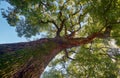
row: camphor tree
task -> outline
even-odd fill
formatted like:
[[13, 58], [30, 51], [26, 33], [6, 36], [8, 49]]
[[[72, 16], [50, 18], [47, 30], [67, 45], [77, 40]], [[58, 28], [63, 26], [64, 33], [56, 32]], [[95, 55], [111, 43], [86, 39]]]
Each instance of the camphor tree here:
[[[84, 78], [89, 78], [93, 77], [98, 78], [98, 77], [105, 78], [114, 78], [119, 77], [119, 66], [120, 68], [119, 61], [119, 49], [114, 48], [110, 45], [112, 39], [116, 40], [117, 48], [119, 48], [120, 42], [120, 37], [119, 39], [120, 32], [119, 27], [120, 29], [120, 0], [2, 0], [7, 2], [13, 6], [12, 8], [8, 8], [7, 10], [2, 9], [1, 11], [3, 15], [11, 26], [16, 27], [16, 30], [18, 34], [18, 36], [22, 36], [30, 38], [31, 37], [41, 33], [41, 32], [45, 32], [46, 34], [46, 38], [39, 39], [35, 41], [20, 43], [8, 44], [4, 44], [0, 45], [0, 76], [3, 78], [39, 78], [45, 68], [48, 64], [57, 54], [62, 52], [61, 56], [60, 54], [62, 60], [56, 60], [50, 65], [55, 64], [53, 65], [58, 64], [60, 65], [64, 63], [62, 61], [65, 61], [67, 64], [66, 66], [62, 66], [66, 69], [63, 71], [58, 71], [54, 65], [53, 68], [55, 68], [50, 71], [52, 72], [48, 72], [42, 77], [55, 78], [61, 78], [65, 77], [72, 78], [77, 78], [81, 77]], [[73, 58], [69, 56], [74, 55]]]

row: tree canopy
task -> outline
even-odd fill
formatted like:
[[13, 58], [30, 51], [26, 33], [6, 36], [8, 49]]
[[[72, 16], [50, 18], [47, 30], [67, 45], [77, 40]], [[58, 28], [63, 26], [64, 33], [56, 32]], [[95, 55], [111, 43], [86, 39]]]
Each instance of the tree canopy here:
[[17, 31], [19, 36], [32, 37], [30, 36], [35, 35], [41, 32], [47, 31], [48, 32], [53, 34], [57, 36], [67, 36], [76, 32], [76, 36], [86, 36], [94, 32], [99, 31], [103, 31], [108, 27], [112, 27], [112, 32], [111, 37], [112, 37], [118, 34], [119, 36], [119, 33], [115, 33], [119, 31], [120, 30], [116, 30], [116, 28], [119, 29], [119, 8], [120, 3], [119, 0], [79, 0], [48, 0], [33, 0], [35, 1], [29, 0], [21, 0], [23, 1], [15, 0], [4, 0], [10, 3], [13, 7], [14, 8], [8, 8], [8, 10], [4, 11], [2, 11], [3, 15], [11, 26], [16, 26], [16, 31]]
[[[51, 65], [55, 68], [50, 70], [53, 72], [46, 72], [44, 76], [42, 77], [48, 78], [52, 78], [56, 76], [58, 78], [67, 77], [72, 78], [76, 77], [74, 78], [84, 77], [82, 78], [91, 77], [96, 77], [94, 78], [100, 77], [105, 78], [110, 77], [114, 78], [119, 77], [119, 72], [120, 64], [119, 66], [120, 61], [119, 57], [120, 35], [120, 0], [4, 0], [2, 1], [6, 1], [13, 6], [13, 7], [6, 10], [3, 9], [1, 10], [4, 18], [6, 18], [6, 19], [11, 26], [16, 27], [16, 30], [18, 34], [18, 36], [22, 36], [30, 38], [32, 36], [34, 36], [41, 33], [42, 32], [46, 32], [46, 37], [50, 38], [54, 38], [61, 39], [64, 41], [68, 40], [66, 44], [77, 44], [75, 45], [71, 46], [75, 48], [68, 47], [63, 50], [61, 50], [65, 52], [64, 56], [60, 55], [61, 59], [55, 60]], [[63, 62], [64, 61], [69, 64], [67, 64], [66, 70], [62, 71], [62, 72], [55, 69], [56, 68], [54, 65], [62, 64]], [[78, 40], [84, 40], [76, 43], [71, 41], [75, 39]], [[112, 42], [116, 42], [116, 45], [110, 46], [114, 43]], [[74, 55], [71, 59], [70, 55], [71, 56]], [[62, 59], [62, 63], [61, 60]]]

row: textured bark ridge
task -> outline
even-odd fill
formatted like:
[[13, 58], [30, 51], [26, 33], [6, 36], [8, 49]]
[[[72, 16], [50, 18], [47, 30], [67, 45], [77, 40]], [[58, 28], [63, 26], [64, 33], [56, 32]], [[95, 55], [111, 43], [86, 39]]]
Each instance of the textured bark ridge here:
[[[4, 67], [5, 69], [0, 68], [0, 74], [2, 77], [3, 78], [7, 77], [14, 78], [39, 78], [41, 73], [43, 72], [45, 68], [48, 64], [60, 50], [62, 50], [56, 42], [54, 42], [54, 39], [50, 39], [44, 38], [45, 39], [41, 39], [36, 41], [20, 43], [8, 44], [1, 44], [0, 47], [0, 59], [1, 63], [2, 61], [4, 62], [8, 61], [8, 63], [10, 59], [14, 59], [13, 63], [12, 64], [8, 64], [9, 65], [5, 67]], [[13, 56], [12, 58], [5, 60], [3, 59], [5, 58], [7, 58], [3, 56], [7, 56], [8, 57]], [[10, 68], [11, 70], [10, 72], [4, 71], [6, 70]], [[7, 65], [5, 64], [3, 63], [3, 65]], [[8, 66], [11, 65], [13, 66]], [[15, 61], [17, 62], [14, 62]]]
[[44, 56], [40, 56], [40, 58], [32, 57], [27, 61], [28, 62], [24, 64], [22, 68], [18, 71], [16, 71], [18, 72], [14, 74], [13, 78], [39, 78], [41, 73], [43, 72], [45, 68], [48, 64], [54, 57], [58, 52], [60, 52], [61, 49], [58, 47], [56, 47], [48, 53], [44, 55], [43, 53], [42, 55]]
[[[60, 51], [65, 49], [68, 48], [74, 47], [89, 43], [90, 42], [95, 38], [101, 36], [101, 33], [96, 33], [84, 38], [68, 38], [70, 39], [64, 38], [44, 38], [36, 41], [20, 43], [8, 44], [1, 44], [0, 47], [0, 59], [1, 63], [0, 70], [0, 76], [3, 78], [39, 78], [41, 74], [44, 70], [45, 68], [48, 64]], [[4, 59], [5, 58], [7, 59]], [[6, 66], [3, 66], [4, 65]], [[8, 70], [10, 71], [7, 71]]]

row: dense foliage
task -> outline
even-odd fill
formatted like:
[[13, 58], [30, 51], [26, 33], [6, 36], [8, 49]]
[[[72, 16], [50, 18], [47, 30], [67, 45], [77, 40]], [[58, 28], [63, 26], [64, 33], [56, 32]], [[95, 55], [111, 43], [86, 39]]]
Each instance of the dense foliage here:
[[[70, 78], [80, 78], [78, 77], [87, 78], [92, 77], [99, 78], [97, 77], [106, 78], [114, 78], [119, 77], [120, 61], [119, 56], [120, 36], [119, 38], [120, 32], [120, 0], [4, 0], [2, 1], [6, 1], [12, 5], [13, 7], [6, 10], [2, 10], [3, 17], [7, 19], [8, 22], [11, 26], [16, 27], [16, 31], [18, 32], [18, 36], [30, 37], [40, 33], [43, 32], [47, 32], [46, 36], [48, 37], [63, 38], [71, 39], [72, 38], [80, 38], [82, 39], [94, 33], [102, 33], [102, 35], [93, 40], [91, 43], [86, 44], [82, 45], [78, 48], [79, 47], [64, 50], [65, 54], [62, 56], [63, 53], [60, 55], [62, 59], [63, 60], [59, 59], [55, 61], [52, 62], [55, 64], [50, 64], [54, 67], [44, 75], [43, 76], [43, 77], [48, 78], [56, 78], [61, 78], [65, 77]], [[60, 65], [64, 62], [67, 63], [66, 67], [64, 71], [59, 71], [55, 65]], [[112, 42], [116, 42], [117, 46], [116, 45], [110, 46], [114, 43]], [[68, 56], [71, 56], [74, 55], [72, 58]]]
[[[10, 3], [13, 7], [8, 9], [7, 11], [3, 10], [2, 12], [4, 17], [7, 19], [8, 23], [12, 26], [16, 26], [16, 31], [17, 31], [19, 36], [32, 37], [30, 36], [35, 35], [43, 31], [45, 31], [49, 32], [53, 34], [57, 33], [57, 35], [62, 36], [64, 36], [74, 32], [78, 32], [76, 33], [81, 36], [86, 36], [91, 33], [94, 32], [98, 31], [103, 28], [103, 29], [108, 26], [111, 26], [113, 30], [111, 36], [119, 35], [119, 33], [115, 33], [119, 31], [120, 30], [116, 30], [116, 28], [119, 29], [119, 20], [120, 6], [120, 1], [118, 0], [79, 0], [48, 0], [33, 0], [35, 1], [29, 0], [21, 0], [23, 1], [15, 0], [4, 0]], [[117, 40], [119, 40], [118, 38]], [[81, 35], [82, 34], [84, 35]]]

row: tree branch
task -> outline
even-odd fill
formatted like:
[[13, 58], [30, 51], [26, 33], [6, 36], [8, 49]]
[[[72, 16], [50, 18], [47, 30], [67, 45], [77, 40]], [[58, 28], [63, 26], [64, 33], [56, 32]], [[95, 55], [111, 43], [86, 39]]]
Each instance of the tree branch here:
[[44, 21], [40, 20], [40, 23], [46, 24], [50, 23], [55, 24], [53, 25], [57, 28], [55, 29], [59, 29], [58, 25], [54, 22], [56, 21], [51, 20], [50, 22], [50, 20]]
[[65, 5], [69, 0], [65, 1], [64, 3], [60, 8], [59, 14], [59, 18], [61, 23], [60, 22], [60, 27], [59, 27], [57, 32], [56, 33], [56, 37], [60, 37], [60, 32], [63, 30], [64, 24], [67, 19], [68, 18], [63, 18], [62, 20], [62, 10], [63, 10]]
[[79, 6], [80, 4], [80, 9], [74, 13], [70, 15], [72, 15], [72, 16], [77, 14], [80, 13], [81, 9], [82, 11], [82, 7], [80, 3]]
[[[61, 51], [70, 48], [83, 45], [91, 42], [96, 38], [100, 36], [103, 33], [98, 32], [94, 33], [85, 38], [75, 38], [67, 39], [62, 37], [58, 38], [46, 38], [34, 41], [21, 43], [9, 44], [0, 45], [0, 49], [2, 46], [3, 48], [0, 52], [0, 53], [2, 52], [3, 53], [8, 52], [10, 53], [8, 54], [13, 54], [9, 52], [14, 52], [13, 53], [18, 51], [18, 55], [19, 53], [19, 51], [25, 50], [25, 53], [30, 55], [30, 58], [28, 58], [28, 62], [23, 63], [23, 64], [21, 67], [20, 64], [18, 69], [17, 67], [17, 70], [13, 70], [15, 71], [11, 74], [12, 78], [18, 78], [22, 77], [25, 78], [29, 77], [30, 78], [30, 75], [33, 78], [38, 78], [43, 71], [47, 65], [56, 55], [57, 54]], [[32, 56], [32, 60], [29, 61], [29, 60]], [[66, 55], [68, 58], [68, 55], [66, 51]], [[20, 57], [16, 57], [16, 59], [18, 58]], [[34, 53], [35, 55], [35, 56], [33, 55]], [[52, 46], [50, 45], [53, 44]], [[14, 65], [17, 63], [13, 64]], [[4, 73], [7, 74], [9, 73]], [[19, 61], [17, 62], [19, 63]], [[14, 67], [13, 69], [15, 69]], [[36, 70], [37, 68], [37, 72]], [[38, 47], [39, 46], [41, 47]], [[39, 50], [36, 50], [37, 49]], [[36, 54], [37, 53], [39, 54]], [[26, 66], [27, 65], [29, 66]], [[24, 72], [26, 73], [23, 73]], [[34, 73], [35, 72], [37, 73]]]
[[70, 57], [69, 57], [67, 49], [64, 50], [65, 54], [65, 56], [69, 59], [74, 60], [76, 59], [74, 59]]
[[56, 36], [60, 37], [60, 34], [63, 29], [64, 25], [64, 23], [66, 20], [67, 19], [63, 19], [61, 23], [60, 27], [57, 32], [57, 35]]

